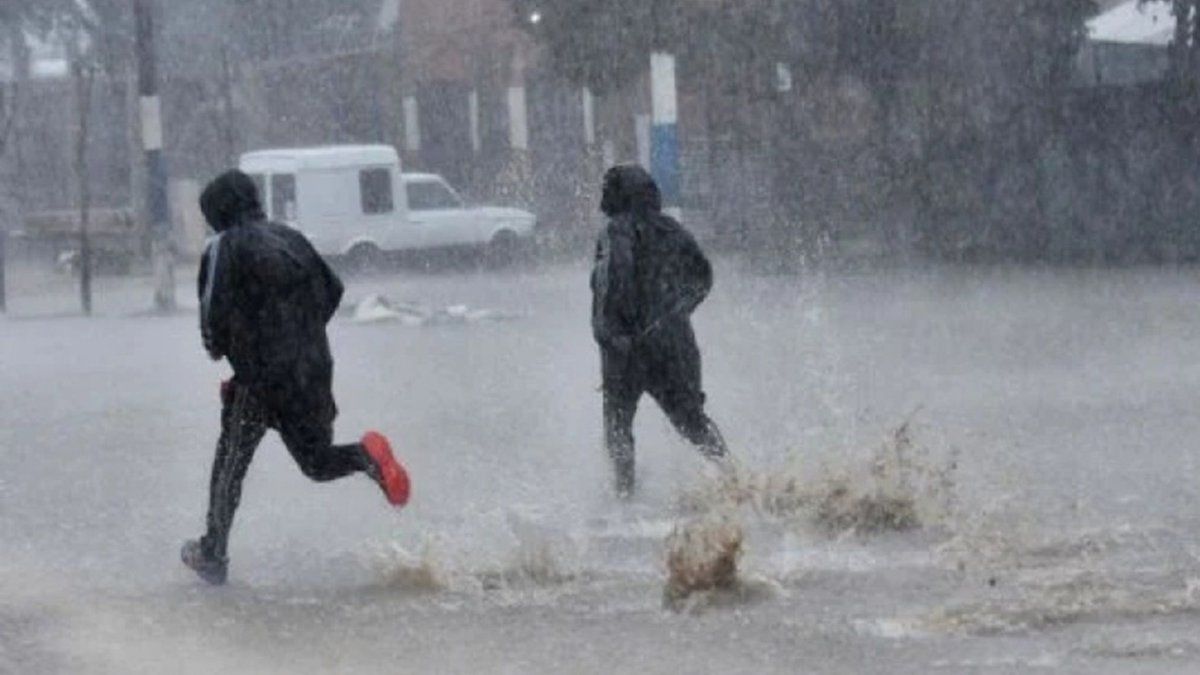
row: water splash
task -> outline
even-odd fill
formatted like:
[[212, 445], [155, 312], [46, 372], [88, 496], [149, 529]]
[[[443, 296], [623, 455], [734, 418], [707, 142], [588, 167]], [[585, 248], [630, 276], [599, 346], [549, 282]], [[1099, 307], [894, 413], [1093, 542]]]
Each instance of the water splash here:
[[438, 554], [436, 545], [428, 540], [419, 555], [415, 554], [395, 543], [386, 545], [374, 551], [374, 563], [383, 586], [390, 589], [412, 592], [437, 592], [449, 589], [452, 584], [451, 573]]
[[937, 459], [930, 447], [915, 442], [910, 418], [889, 433], [867, 462], [856, 466], [824, 467], [808, 475], [798, 459], [782, 467], [757, 472], [738, 466], [715, 480], [683, 493], [679, 500], [679, 509], [685, 513], [705, 512], [715, 508], [748, 509], [760, 515], [781, 520], [806, 522], [828, 536], [865, 535], [912, 530], [944, 523], [955, 508], [957, 453], [951, 450], [945, 458]]
[[664, 591], [664, 606], [674, 609], [682, 609], [685, 601], [696, 592], [731, 591], [738, 587], [738, 563], [743, 551], [744, 531], [731, 512], [717, 512], [680, 524], [666, 539], [666, 565], [668, 577]]
[[[510, 510], [504, 513], [489, 513], [467, 527], [427, 538], [418, 554], [394, 542], [383, 544], [370, 551], [378, 579], [384, 586], [402, 591], [472, 593], [503, 590], [544, 588], [562, 585], [578, 578], [579, 543], [569, 534], [540, 524], [529, 516]], [[482, 542], [476, 531], [481, 528], [491, 530], [495, 541]]]

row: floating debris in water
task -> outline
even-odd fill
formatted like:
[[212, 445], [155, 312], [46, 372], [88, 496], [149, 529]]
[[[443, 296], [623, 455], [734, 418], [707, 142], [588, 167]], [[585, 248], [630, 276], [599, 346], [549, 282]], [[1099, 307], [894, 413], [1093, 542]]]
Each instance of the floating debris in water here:
[[412, 327], [431, 325], [458, 324], [488, 321], [502, 321], [523, 318], [523, 314], [492, 309], [474, 309], [462, 304], [436, 308], [413, 303], [396, 301], [379, 294], [369, 294], [354, 306], [350, 319], [356, 323], [376, 323], [393, 322]]

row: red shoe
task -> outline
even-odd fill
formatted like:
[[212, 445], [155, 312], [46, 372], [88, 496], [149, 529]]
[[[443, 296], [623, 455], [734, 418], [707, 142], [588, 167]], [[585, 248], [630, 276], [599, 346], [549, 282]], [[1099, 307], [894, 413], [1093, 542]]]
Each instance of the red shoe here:
[[372, 431], [365, 434], [361, 440], [362, 445], [378, 469], [375, 478], [384, 492], [387, 499], [392, 506], [404, 506], [408, 502], [410, 495], [410, 482], [408, 474], [402, 465], [395, 459], [388, 439], [380, 433]]

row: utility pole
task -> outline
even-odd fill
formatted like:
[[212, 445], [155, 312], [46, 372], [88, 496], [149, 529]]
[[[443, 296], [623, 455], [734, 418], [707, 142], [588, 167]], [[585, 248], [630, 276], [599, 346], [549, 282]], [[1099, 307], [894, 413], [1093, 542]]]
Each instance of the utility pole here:
[[673, 54], [654, 51], [651, 55], [650, 68], [650, 81], [652, 105], [652, 122], [650, 138], [650, 170], [659, 186], [665, 208], [677, 215], [680, 205], [680, 175], [679, 140], [677, 120], [678, 112], [676, 81], [676, 60]]
[[93, 258], [90, 239], [91, 182], [88, 161], [88, 145], [91, 115], [90, 111], [95, 68], [93, 64], [85, 62], [86, 57], [78, 53], [78, 48], [74, 48], [71, 60], [72, 77], [75, 89], [77, 125], [74, 163], [77, 177], [80, 220], [79, 240], [80, 246], [80, 296], [82, 309], [85, 315], [92, 315], [92, 292]]
[[155, 0], [134, 0], [141, 130], [146, 170], [146, 202], [152, 237], [152, 253], [155, 281], [154, 307], [163, 312], [175, 310], [175, 297], [174, 266], [168, 198], [168, 177], [163, 148], [162, 116], [158, 88], [154, 35], [154, 20]]

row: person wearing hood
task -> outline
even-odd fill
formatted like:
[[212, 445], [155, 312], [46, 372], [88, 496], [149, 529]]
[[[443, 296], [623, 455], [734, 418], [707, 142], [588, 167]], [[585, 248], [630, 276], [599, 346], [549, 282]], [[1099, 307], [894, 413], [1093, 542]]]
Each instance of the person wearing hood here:
[[209, 583], [222, 584], [227, 576], [227, 542], [246, 473], [257, 446], [269, 428], [276, 430], [303, 473], [314, 481], [325, 482], [362, 471], [379, 484], [391, 505], [403, 506], [409, 498], [408, 474], [394, 458], [388, 439], [376, 432], [367, 432], [357, 444], [333, 445], [332, 437], [337, 408], [331, 391], [333, 363], [325, 327], [337, 311], [343, 292], [342, 283], [302, 234], [284, 225], [267, 221], [253, 179], [234, 169], [211, 181], [200, 197], [200, 209], [215, 234], [202, 256], [198, 278], [202, 345], [213, 360], [227, 359], [235, 375], [221, 386], [222, 428], [212, 468], [206, 533], [199, 539], [186, 542], [181, 553], [183, 562]]
[[591, 280], [593, 299], [591, 320], [594, 338], [599, 345], [601, 357], [605, 444], [614, 466], [616, 494], [627, 499], [635, 488], [633, 420], [640, 397], [646, 392], [659, 404], [677, 430], [709, 460], [724, 460], [729, 454], [718, 428], [704, 411], [705, 396], [701, 384], [701, 360], [690, 318], [712, 287], [712, 267], [692, 235], [673, 218], [662, 212], [659, 188], [646, 170], [636, 165], [620, 165], [609, 169], [604, 176], [601, 209], [609, 219], [598, 240]]

